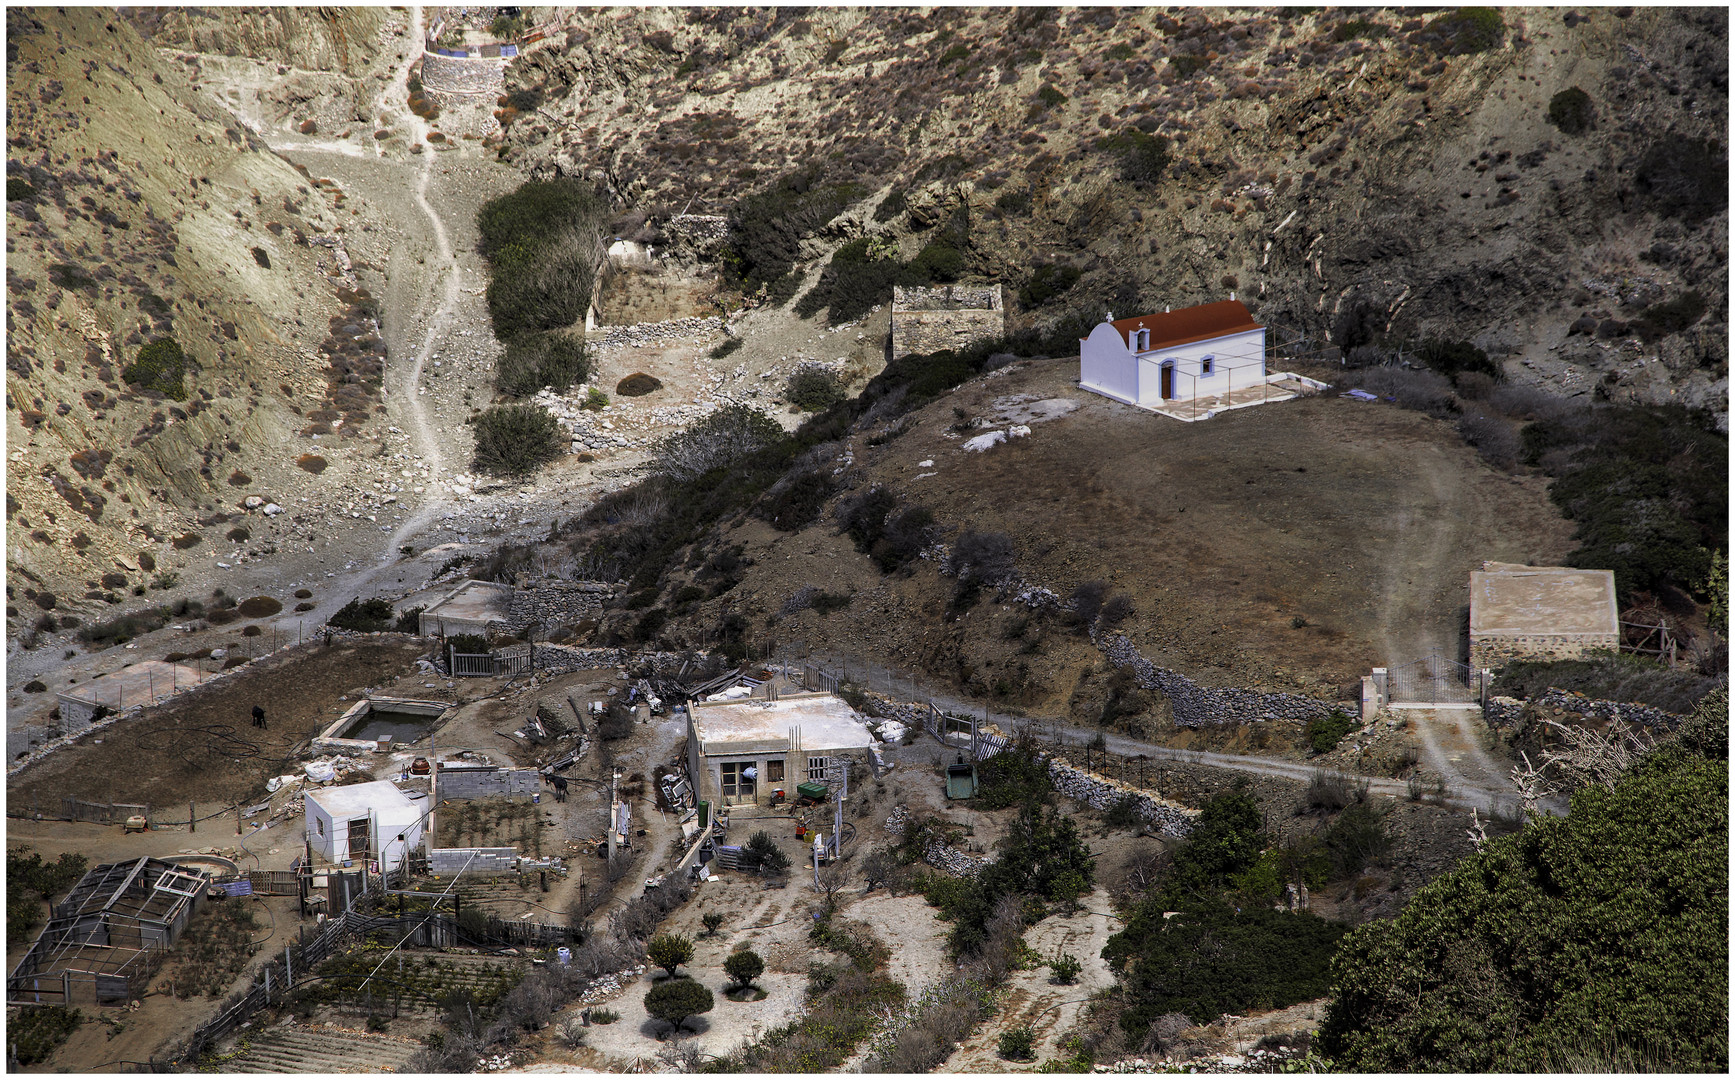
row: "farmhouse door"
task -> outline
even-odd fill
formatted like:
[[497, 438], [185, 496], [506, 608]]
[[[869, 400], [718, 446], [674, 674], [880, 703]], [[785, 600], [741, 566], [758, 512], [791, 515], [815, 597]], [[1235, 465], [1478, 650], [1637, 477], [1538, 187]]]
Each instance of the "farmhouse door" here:
[[370, 850], [370, 821], [364, 817], [350, 820], [348, 827], [348, 858], [355, 860], [368, 858]]
[[1171, 400], [1174, 396], [1174, 367], [1172, 363], [1166, 363], [1160, 366], [1160, 395], [1163, 400]]
[[755, 777], [746, 774], [754, 764], [753, 760], [741, 762], [726, 762], [721, 765], [721, 790], [725, 805], [736, 805], [755, 802], [756, 788]]

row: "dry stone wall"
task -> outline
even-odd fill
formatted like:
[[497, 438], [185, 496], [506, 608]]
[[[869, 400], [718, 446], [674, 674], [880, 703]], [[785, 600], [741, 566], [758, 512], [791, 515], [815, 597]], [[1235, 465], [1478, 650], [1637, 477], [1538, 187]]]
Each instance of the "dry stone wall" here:
[[1048, 760], [1049, 776], [1057, 791], [1066, 796], [1086, 803], [1098, 810], [1106, 810], [1127, 798], [1132, 799], [1135, 811], [1154, 828], [1177, 839], [1190, 835], [1199, 812], [1181, 807], [1153, 795], [1149, 792], [1079, 768], [1052, 755]]
[[[936, 839], [929, 841], [924, 851], [923, 860], [936, 867], [962, 877], [973, 877], [994, 860], [964, 852]], [[885, 824], [887, 831], [900, 835], [910, 815], [906, 808], [900, 805], [894, 808]]]
[[533, 623], [549, 628], [561, 625], [575, 625], [587, 619], [595, 618], [615, 592], [615, 586], [599, 582], [558, 582], [517, 589], [511, 597], [507, 622], [514, 631], [521, 630]]
[[427, 89], [440, 92], [466, 95], [490, 93], [498, 94], [502, 91], [505, 63], [501, 58], [455, 57], [429, 52], [423, 54], [421, 76], [422, 83]]
[[1622, 703], [1588, 698], [1583, 694], [1550, 687], [1541, 697], [1527, 701], [1501, 696], [1492, 697], [1482, 710], [1489, 726], [1498, 728], [1514, 725], [1527, 710], [1533, 708], [1542, 716], [1550, 719], [1565, 714], [1599, 722], [1618, 721], [1671, 731], [1683, 721], [1681, 716], [1641, 703]]
[[989, 287], [895, 288], [891, 322], [892, 359], [913, 354], [927, 354], [945, 349], [958, 350], [980, 341], [1002, 337], [1005, 332], [1005, 317], [1000, 285]]
[[484, 768], [443, 768], [439, 778], [439, 794], [442, 799], [456, 799], [467, 800], [494, 797], [529, 796], [541, 791], [541, 775], [534, 769], [517, 769], [500, 767]]
[[1131, 667], [1140, 687], [1162, 692], [1170, 701], [1175, 722], [1180, 727], [1200, 727], [1209, 724], [1254, 722], [1281, 719], [1305, 721], [1328, 715], [1334, 707], [1331, 703], [1289, 693], [1264, 693], [1243, 688], [1217, 688], [1200, 686], [1183, 675], [1154, 665], [1122, 635], [1114, 635], [1101, 644], [1102, 653], [1115, 665]]

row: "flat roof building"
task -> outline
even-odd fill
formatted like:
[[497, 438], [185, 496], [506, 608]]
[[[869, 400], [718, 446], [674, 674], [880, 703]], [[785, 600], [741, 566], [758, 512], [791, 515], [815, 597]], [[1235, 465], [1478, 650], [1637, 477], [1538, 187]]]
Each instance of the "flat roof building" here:
[[461, 634], [487, 635], [492, 628], [503, 628], [510, 622], [513, 591], [512, 586], [467, 579], [419, 614], [418, 629], [419, 635], [442, 637]]
[[1538, 567], [1488, 561], [1470, 576], [1470, 659], [1473, 669], [1493, 669], [1515, 660], [1547, 660], [1577, 658], [1595, 650], [1619, 650], [1619, 615], [1613, 571], [1556, 567]]
[[771, 792], [782, 789], [790, 799], [801, 782], [828, 782], [837, 767], [852, 759], [863, 759], [875, 740], [862, 719], [843, 699], [829, 693], [787, 694], [774, 699], [754, 698], [691, 704], [688, 714], [688, 767], [696, 797], [717, 806], [756, 805], [769, 800]]
[[389, 780], [311, 790], [305, 796], [307, 838], [317, 855], [334, 864], [350, 861], [378, 860], [384, 872], [401, 865], [408, 851], [420, 845], [424, 828], [425, 799], [414, 800]]

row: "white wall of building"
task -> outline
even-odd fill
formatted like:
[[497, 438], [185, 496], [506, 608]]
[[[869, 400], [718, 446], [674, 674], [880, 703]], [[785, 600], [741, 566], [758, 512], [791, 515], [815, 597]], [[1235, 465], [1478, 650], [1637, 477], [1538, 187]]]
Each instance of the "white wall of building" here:
[[1187, 400], [1218, 395], [1261, 383], [1266, 375], [1263, 328], [1190, 343], [1135, 352], [1111, 323], [1100, 323], [1081, 344], [1081, 387], [1124, 402], [1148, 405], [1163, 404], [1163, 368], [1172, 370], [1169, 400]]

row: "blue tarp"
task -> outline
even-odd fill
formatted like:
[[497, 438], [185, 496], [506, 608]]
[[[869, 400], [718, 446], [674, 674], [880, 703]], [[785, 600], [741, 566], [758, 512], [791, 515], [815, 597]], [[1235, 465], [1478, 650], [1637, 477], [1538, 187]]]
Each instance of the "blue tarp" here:
[[220, 886], [227, 895], [231, 897], [247, 896], [252, 895], [252, 886], [250, 880], [240, 880], [235, 882], [226, 883]]

